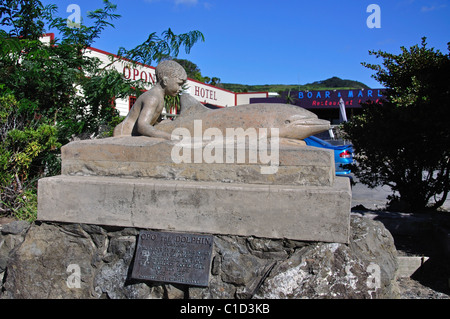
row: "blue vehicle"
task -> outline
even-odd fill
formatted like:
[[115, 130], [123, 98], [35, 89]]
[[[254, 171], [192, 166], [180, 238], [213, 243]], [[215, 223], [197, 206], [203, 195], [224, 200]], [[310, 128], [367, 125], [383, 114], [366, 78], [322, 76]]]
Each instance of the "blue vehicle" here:
[[353, 148], [351, 144], [343, 145], [333, 145], [315, 136], [311, 136], [304, 139], [307, 145], [315, 147], [325, 148], [326, 149], [330, 149], [334, 151], [335, 166], [336, 176], [346, 176], [351, 178], [352, 177], [348, 174], [352, 174], [350, 169], [344, 169], [342, 166], [345, 164], [349, 164], [353, 163]]

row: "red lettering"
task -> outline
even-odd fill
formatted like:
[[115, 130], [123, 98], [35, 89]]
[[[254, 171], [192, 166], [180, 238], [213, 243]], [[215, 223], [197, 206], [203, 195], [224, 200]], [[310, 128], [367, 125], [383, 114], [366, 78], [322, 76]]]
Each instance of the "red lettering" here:
[[[123, 69], [123, 74], [125, 78], [125, 79], [129, 79], [131, 76], [131, 72], [130, 68], [125, 66]], [[126, 74], [126, 70], [128, 70], [128, 77]]]
[[148, 73], [149, 77], [152, 83], [153, 83], [154, 85], [155, 81], [151, 73], [149, 71]]
[[195, 96], [199, 96], [199, 97], [213, 100], [217, 101], [216, 92], [216, 91], [195, 86], [194, 93]]
[[[140, 79], [144, 81], [145, 82], [147, 82], [148, 81], [147, 74], [146, 72], [141, 72]], [[143, 74], [145, 77], [145, 79], [143, 79]]]
[[139, 75], [139, 70], [135, 69], [133, 69], [133, 80], [134, 80], [137, 78], [135, 77]]
[[312, 102], [312, 106], [321, 106], [328, 105], [328, 101], [324, 101], [326, 102], [322, 101], [314, 100]]

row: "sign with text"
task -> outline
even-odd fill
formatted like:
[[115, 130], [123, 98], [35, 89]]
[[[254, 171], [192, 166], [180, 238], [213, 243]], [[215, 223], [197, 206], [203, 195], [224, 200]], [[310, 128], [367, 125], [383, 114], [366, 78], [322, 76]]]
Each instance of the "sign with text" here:
[[213, 242], [213, 236], [209, 235], [205, 235], [182, 233], [147, 231], [140, 231], [131, 278], [137, 279], [161, 282], [183, 284], [195, 286], [208, 286]]
[[384, 89], [380, 88], [381, 89], [376, 89], [330, 90], [298, 91], [289, 91], [290, 99], [287, 98], [287, 92], [281, 93], [281, 97], [271, 98], [251, 98], [249, 103], [287, 103], [299, 106], [310, 110], [319, 109], [339, 109], [340, 101], [342, 99], [346, 108], [361, 108], [360, 104], [370, 101], [373, 103], [378, 103], [385, 99]]
[[328, 90], [306, 91], [298, 91], [294, 97], [295, 104], [305, 108], [338, 108], [341, 97], [344, 102], [346, 107], [360, 107], [360, 104], [370, 100], [377, 103], [384, 97], [383, 93], [384, 89], [355, 89], [353, 90]]

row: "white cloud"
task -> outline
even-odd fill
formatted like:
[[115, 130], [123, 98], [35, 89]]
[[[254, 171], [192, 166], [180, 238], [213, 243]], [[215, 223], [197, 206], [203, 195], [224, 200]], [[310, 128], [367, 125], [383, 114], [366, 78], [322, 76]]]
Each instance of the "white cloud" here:
[[175, 4], [178, 5], [194, 5], [198, 4], [198, 0], [175, 0]]
[[[199, 1], [197, 0], [164, 0], [167, 2], [172, 2], [176, 5], [189, 5], [193, 6], [198, 4]], [[143, 0], [148, 3], [154, 3], [159, 2], [162, 0]]]
[[167, 3], [172, 3], [176, 6], [180, 5], [180, 6], [184, 5], [185, 6], [196, 6], [200, 4], [206, 9], [211, 9], [212, 5], [210, 2], [205, 2], [198, 0], [143, 0], [144, 2], [149, 3], [155, 3], [163, 1]]
[[428, 7], [427, 6], [423, 6], [421, 9], [421, 12], [427, 12], [432, 11], [436, 9], [436, 6], [432, 6]]
[[443, 8], [447, 7], [446, 6], [445, 4], [441, 5], [438, 5], [440, 6], [434, 5], [427, 7], [429, 6], [422, 6], [421, 11], [422, 12], [428, 12], [437, 10]]

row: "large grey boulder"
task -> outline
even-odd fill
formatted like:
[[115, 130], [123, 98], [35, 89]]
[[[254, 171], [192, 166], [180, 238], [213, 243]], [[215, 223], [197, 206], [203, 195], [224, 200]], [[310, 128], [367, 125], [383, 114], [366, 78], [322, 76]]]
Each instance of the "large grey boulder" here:
[[238, 236], [215, 235], [210, 274], [209, 286], [205, 288], [134, 280], [130, 277], [139, 229], [79, 224], [38, 223], [26, 224], [21, 229], [4, 225], [0, 235], [0, 259], [3, 263], [0, 274], [3, 278], [0, 298], [153, 298], [159, 299], [168, 298], [211, 298], [392, 298], [396, 297], [395, 276], [397, 267], [396, 252], [392, 237], [380, 222], [356, 216], [351, 216], [351, 235], [350, 244], [313, 242]]
[[287, 259], [277, 264], [256, 295], [259, 298], [391, 298], [396, 296], [396, 289], [394, 280], [397, 267], [396, 252], [391, 234], [378, 222], [354, 216], [351, 220], [352, 237], [349, 245], [334, 243], [316, 243], [297, 250]]

